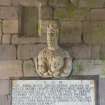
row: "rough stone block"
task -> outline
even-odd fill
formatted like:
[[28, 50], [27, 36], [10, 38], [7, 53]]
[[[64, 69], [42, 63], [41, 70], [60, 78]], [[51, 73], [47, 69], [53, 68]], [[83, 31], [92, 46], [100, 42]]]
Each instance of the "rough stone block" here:
[[61, 26], [60, 39], [60, 43], [80, 43], [81, 42], [81, 38], [82, 28], [81, 22], [73, 22], [67, 21], [63, 21], [62, 23], [61, 21]]
[[16, 7], [4, 6], [6, 7], [0, 7], [0, 18], [3, 19], [18, 19], [18, 8]]
[[49, 0], [49, 4], [50, 6], [59, 7], [66, 7], [70, 2], [67, 0], [61, 0], [63, 1], [59, 0]]
[[103, 0], [79, 0], [79, 3], [78, 4], [80, 8], [99, 8], [104, 6], [105, 1]]
[[102, 78], [105, 78], [105, 60], [75, 60], [73, 64], [73, 74], [76, 75], [98, 75]]
[[[0, 96], [3, 95], [8, 95], [9, 93], [9, 80], [0, 80]], [[2, 74], [2, 73], [1, 72], [1, 74]]]
[[35, 65], [33, 61], [31, 60], [27, 60], [29, 61], [24, 61], [23, 68], [24, 72], [24, 76], [27, 77], [33, 76], [31, 77], [37, 76], [37, 74], [35, 70]]
[[3, 23], [3, 33], [18, 33], [18, 20], [4, 20]]
[[78, 9], [71, 5], [72, 6], [70, 6], [63, 8], [55, 8], [54, 13], [54, 18], [57, 19], [70, 20], [77, 20], [75, 21], [80, 20], [78, 21], [82, 20], [86, 20], [90, 17], [88, 16], [89, 14], [89, 9]]
[[101, 8], [103, 9], [92, 9], [90, 14], [91, 18], [92, 21], [96, 21], [103, 20], [104, 22], [105, 18], [105, 9]]
[[52, 19], [53, 12], [51, 7], [46, 6], [42, 6], [41, 9], [40, 13], [41, 17], [41, 19]]
[[42, 3], [40, 4], [45, 5], [47, 4], [47, 0], [12, 0], [12, 5], [17, 6], [17, 5], [28, 6], [38, 6], [38, 3]]
[[31, 44], [29, 45], [19, 45], [18, 48], [18, 59], [24, 59], [22, 60], [30, 59], [36, 57], [41, 49], [45, 47], [45, 44], [38, 44], [34, 45], [33, 43], [33, 45]]
[[105, 44], [105, 29], [104, 31], [105, 27], [105, 21], [98, 21], [94, 22], [96, 21], [92, 21], [90, 22], [84, 22], [83, 26], [84, 28], [83, 29], [84, 33], [83, 31], [84, 35], [84, 39], [86, 43], [91, 44]]
[[79, 59], [90, 59], [91, 57], [91, 47], [86, 45], [75, 45], [77, 46], [73, 46], [72, 49], [72, 54], [74, 58]]
[[5, 44], [10, 44], [11, 40], [11, 35], [9, 34], [7, 35], [3, 35], [2, 38], [2, 43]]
[[4, 61], [0, 61], [0, 79], [9, 79], [11, 77], [19, 77], [23, 76], [22, 71], [22, 62], [18, 60], [2, 60]]
[[0, 45], [0, 60], [12, 60], [16, 59], [16, 50], [15, 46], [11, 45]]
[[105, 87], [105, 79], [100, 79], [99, 82], [99, 91], [100, 101], [100, 105], [104, 105], [105, 103], [105, 91], [104, 93]]
[[0, 5], [3, 6], [10, 6], [11, 4], [11, 0], [0, 0]]

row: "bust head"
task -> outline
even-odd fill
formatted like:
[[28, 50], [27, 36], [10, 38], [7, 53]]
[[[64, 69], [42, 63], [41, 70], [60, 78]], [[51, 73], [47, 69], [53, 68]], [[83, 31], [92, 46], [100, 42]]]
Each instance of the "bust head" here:
[[58, 24], [54, 21], [52, 21], [48, 24], [47, 29], [47, 40], [48, 48], [51, 49], [57, 49], [58, 47], [58, 41], [59, 31]]

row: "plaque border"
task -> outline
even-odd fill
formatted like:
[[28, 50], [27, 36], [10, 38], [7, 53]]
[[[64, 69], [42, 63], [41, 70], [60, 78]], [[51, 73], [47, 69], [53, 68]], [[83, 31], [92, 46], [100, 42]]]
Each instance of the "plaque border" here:
[[49, 78], [35, 77], [12, 77], [8, 80], [10, 80], [10, 98], [11, 96], [10, 101], [10, 105], [12, 105], [12, 80], [94, 80], [95, 84], [95, 105], [100, 105], [100, 101], [98, 100], [100, 100], [99, 93], [99, 75], [84, 75], [86, 76], [81, 75], [77, 76], [79, 75], [73, 75], [73, 76], [65, 78]]

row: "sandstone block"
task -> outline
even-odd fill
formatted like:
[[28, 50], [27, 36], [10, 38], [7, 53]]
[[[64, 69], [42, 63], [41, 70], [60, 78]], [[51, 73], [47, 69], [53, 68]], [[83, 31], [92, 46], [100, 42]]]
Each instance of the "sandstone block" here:
[[12, 5], [17, 6], [17, 5], [28, 6], [38, 6], [38, 3], [42, 3], [40, 4], [45, 5], [47, 4], [47, 0], [12, 0]]
[[16, 58], [16, 50], [15, 46], [11, 45], [0, 45], [0, 60], [15, 60]]
[[75, 8], [72, 4], [71, 6], [59, 8], [55, 8], [54, 13], [54, 19], [58, 19], [63, 20], [61, 19], [66, 20], [74, 20], [78, 21], [79, 19], [79, 21], [83, 20], [87, 20], [89, 17], [89, 9], [79, 9]]
[[[12, 44], [28, 44], [41, 43], [42, 42], [40, 37], [19, 37], [19, 35], [13, 35], [12, 38]], [[43, 41], [44, 41], [44, 40], [43, 39]]]
[[100, 79], [99, 82], [99, 91], [100, 101], [100, 105], [104, 105], [105, 103], [105, 93], [103, 92], [105, 89], [105, 79]]
[[10, 44], [11, 40], [11, 35], [9, 34], [7, 35], [3, 35], [2, 39], [2, 43], [5, 44]]
[[31, 77], [37, 76], [36, 72], [35, 71], [35, 65], [33, 61], [31, 60], [27, 60], [29, 61], [24, 61], [23, 67], [24, 71], [24, 76], [26, 77], [30, 76], [29, 77], [33, 76]]
[[41, 17], [41, 19], [52, 19], [53, 12], [51, 7], [46, 6], [42, 6], [41, 9], [40, 13]]
[[0, 0], [0, 5], [6, 6], [10, 6], [11, 4], [11, 0]]
[[3, 95], [1, 95], [0, 98], [0, 104], [3, 105], [10, 105], [9, 101], [7, 96]]
[[62, 23], [61, 21], [61, 26], [60, 39], [60, 43], [80, 43], [81, 41], [82, 25], [81, 22], [65, 21], [63, 21]]
[[102, 78], [105, 78], [105, 60], [75, 60], [73, 66], [73, 71], [74, 75], [98, 75]]
[[90, 59], [91, 57], [91, 47], [86, 45], [75, 45], [77, 46], [73, 46], [72, 49], [72, 54], [74, 58], [79, 59]]
[[101, 49], [100, 45], [94, 45], [92, 46], [91, 47], [91, 59], [100, 59], [100, 49]]
[[[9, 80], [0, 80], [0, 95], [8, 95], [9, 93]], [[1, 74], [2, 74], [2, 73], [1, 72]]]
[[32, 44], [28, 45], [19, 45], [18, 48], [18, 59], [23, 59], [24, 60], [33, 58], [37, 56], [40, 50], [46, 46], [45, 44], [41, 44], [33, 45], [35, 44]]
[[104, 3], [104, 0], [80, 0], [78, 4], [80, 8], [98, 8], [103, 7]]
[[0, 79], [9, 79], [11, 77], [22, 77], [23, 76], [22, 71], [22, 62], [18, 60], [2, 60], [4, 61], [0, 61]]
[[3, 33], [7, 33], [5, 34], [10, 33], [18, 33], [18, 20], [4, 20], [3, 23]]
[[[18, 8], [16, 7], [12, 7], [8, 6], [2, 7], [1, 5], [0, 10], [0, 18], [3, 19], [18, 19]], [[4, 1], [5, 1], [6, 0], [4, 0]]]
[[67, 6], [70, 2], [67, 0], [61, 0], [63, 1], [59, 0], [49, 0], [49, 4], [50, 6], [59, 7], [63, 7]]
[[105, 29], [104, 31], [105, 25], [105, 21], [100, 21], [94, 22], [96, 21], [92, 21], [90, 22], [84, 22], [83, 26], [84, 28], [83, 29], [84, 33], [83, 31], [84, 35], [84, 39], [86, 43], [91, 44], [105, 44]]
[[92, 9], [90, 14], [92, 22], [93, 21], [99, 21], [100, 20], [105, 21], [105, 9], [101, 8], [103, 9]]

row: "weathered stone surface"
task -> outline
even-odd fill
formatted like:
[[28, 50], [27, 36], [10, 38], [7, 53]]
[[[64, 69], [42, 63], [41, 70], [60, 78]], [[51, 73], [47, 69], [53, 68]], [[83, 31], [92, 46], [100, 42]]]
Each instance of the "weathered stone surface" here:
[[[0, 96], [3, 95], [8, 95], [9, 93], [9, 80], [0, 80]], [[1, 72], [1, 74], [2, 74], [2, 73]]]
[[11, 4], [11, 0], [0, 0], [0, 5], [3, 6], [10, 6]]
[[52, 19], [53, 12], [51, 7], [46, 6], [42, 6], [41, 9], [40, 13], [41, 17], [41, 19]]
[[4, 20], [3, 23], [3, 33], [18, 33], [18, 20]]
[[105, 79], [100, 79], [99, 82], [99, 91], [100, 101], [100, 105], [104, 105], [105, 103], [105, 91], [104, 93], [105, 87]]
[[42, 3], [40, 4], [45, 5], [47, 4], [47, 0], [12, 0], [12, 4], [16, 6], [18, 5], [27, 6], [38, 6], [38, 3]]
[[76, 75], [98, 75], [102, 78], [105, 78], [105, 60], [75, 60], [73, 66], [73, 74]]
[[83, 28], [84, 27], [83, 29], [84, 33], [84, 39], [86, 43], [91, 44], [105, 44], [105, 29], [104, 31], [105, 27], [105, 21], [100, 21], [94, 22], [96, 21], [93, 21], [89, 22], [84, 22]]
[[33, 45], [35, 44], [31, 44], [29, 45], [19, 45], [18, 48], [18, 59], [23, 59], [23, 60], [32, 58], [37, 56], [39, 51], [46, 46], [44, 45], [46, 44], [39, 44]]
[[79, 5], [79, 0], [70, 0], [72, 4], [76, 6], [77, 8]]
[[0, 45], [0, 60], [12, 60], [16, 59], [16, 50], [15, 46], [11, 45]]
[[60, 43], [80, 43], [81, 42], [81, 38], [82, 28], [81, 22], [73, 22], [67, 21], [63, 21], [62, 23], [61, 21], [61, 26], [60, 39]]
[[67, 0], [61, 0], [63, 1], [59, 0], [49, 0], [49, 4], [50, 6], [59, 7], [63, 7], [67, 6], [70, 2]]
[[91, 20], [93, 21], [96, 20], [94, 21], [103, 20], [104, 22], [105, 18], [105, 9], [101, 8], [103, 9], [92, 9], [90, 14], [91, 16]]
[[78, 4], [80, 8], [84, 8], [84, 7], [88, 8], [92, 8], [103, 7], [105, 1], [103, 0], [79, 0], [79, 3]]
[[42, 40], [41, 41], [42, 37], [19, 37], [19, 35], [13, 35], [12, 38], [12, 44], [28, 44], [41, 43], [45, 42], [45, 40]]
[[94, 45], [96, 46], [91, 46], [91, 59], [100, 59], [100, 48], [101, 50], [100, 45]]
[[16, 7], [4, 6], [6, 7], [0, 7], [0, 18], [3, 19], [18, 19], [18, 8]]
[[10, 44], [11, 40], [11, 35], [9, 34], [7, 35], [3, 35], [2, 38], [2, 43], [5, 44]]
[[90, 17], [88, 16], [89, 14], [89, 10], [87, 9], [78, 9], [76, 8], [72, 5], [64, 8], [55, 8], [54, 13], [54, 18], [57, 19], [70, 20], [80, 20], [78, 21], [82, 20], [86, 20]]
[[74, 58], [79, 59], [90, 59], [91, 57], [91, 47], [86, 45], [75, 45], [77, 46], [73, 46], [72, 49], [72, 54]]
[[0, 95], [0, 105], [10, 105], [9, 101], [7, 96], [2, 95], [1, 97]]
[[101, 59], [105, 59], [105, 46], [103, 44], [100, 49], [100, 57]]
[[4, 61], [0, 61], [0, 79], [9, 79], [11, 77], [19, 77], [23, 76], [22, 71], [22, 62], [18, 60], [2, 60]]
[[33, 61], [31, 60], [27, 60], [29, 61], [24, 61], [23, 68], [24, 72], [24, 76], [27, 77], [34, 76], [32, 77], [37, 76], [37, 74], [35, 70], [35, 65]]

